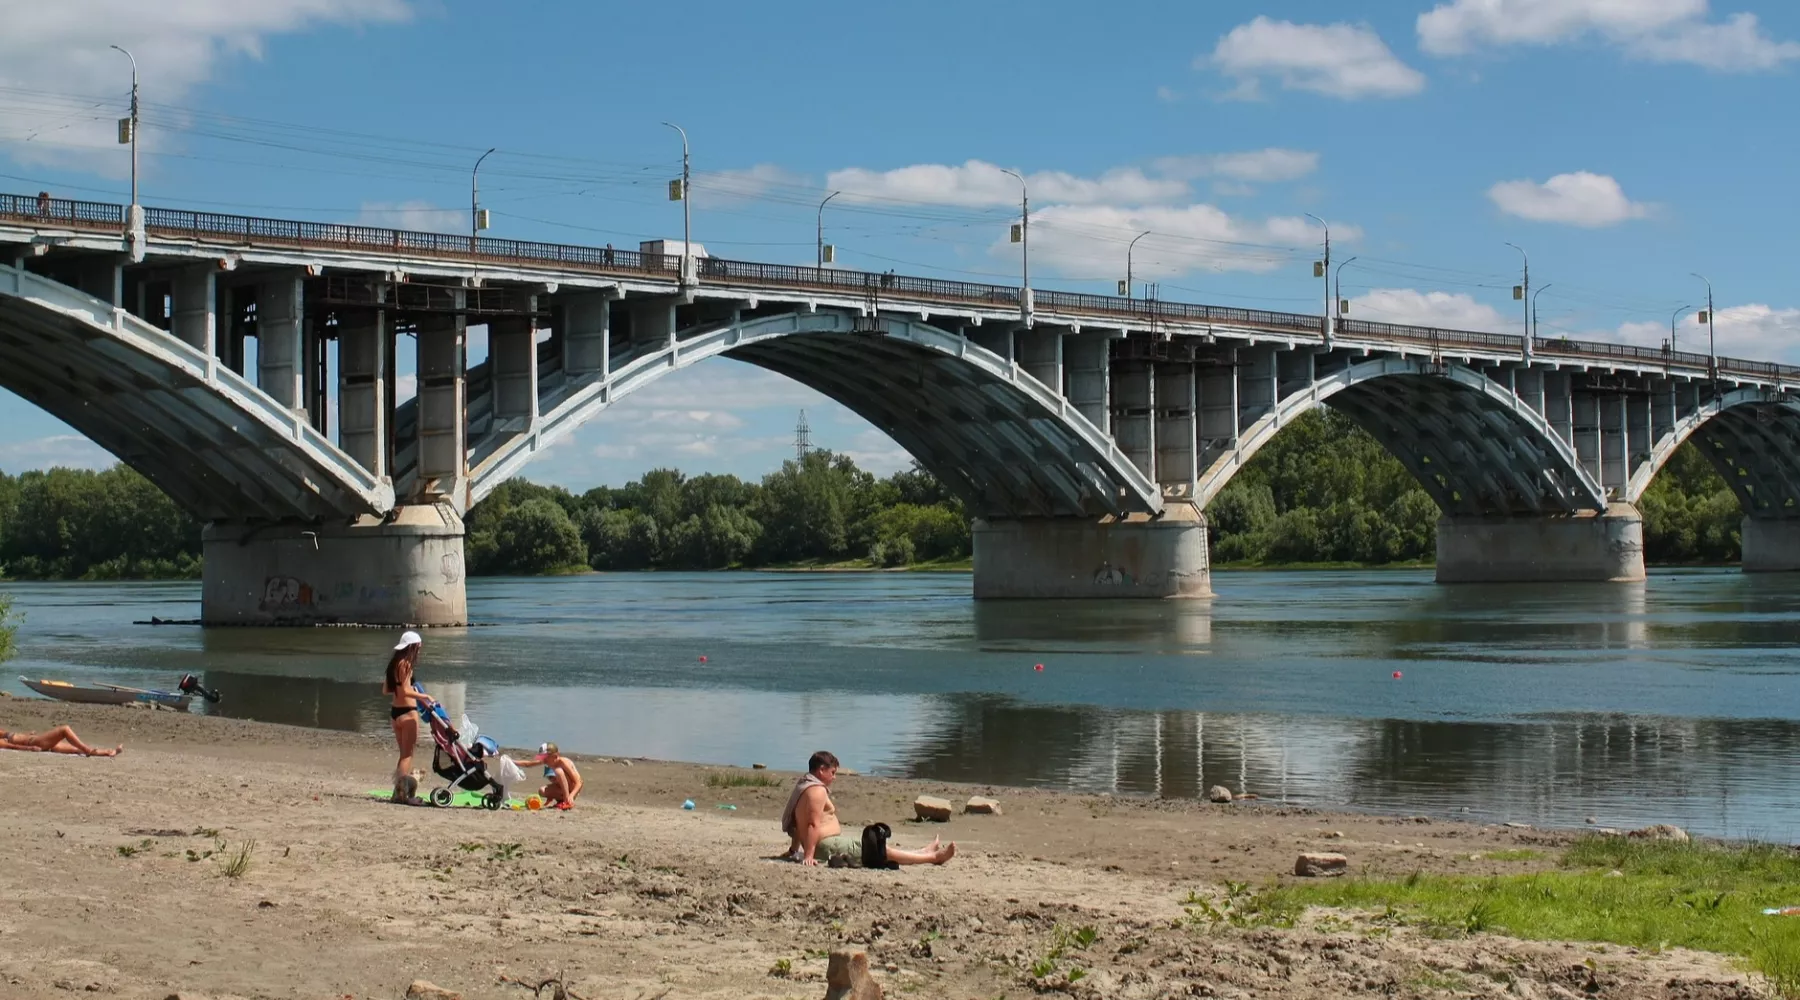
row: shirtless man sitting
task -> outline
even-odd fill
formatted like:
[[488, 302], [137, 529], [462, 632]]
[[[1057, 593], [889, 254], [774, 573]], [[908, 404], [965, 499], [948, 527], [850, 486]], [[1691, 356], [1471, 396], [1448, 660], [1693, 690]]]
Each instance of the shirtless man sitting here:
[[576, 798], [582, 789], [583, 781], [573, 762], [561, 755], [556, 743], [543, 743], [536, 761], [545, 765], [545, 773], [548, 783], [540, 790], [540, 794], [547, 804], [563, 810], [573, 809]]
[[[809, 759], [808, 772], [798, 779], [783, 813], [783, 831], [791, 838], [784, 857], [810, 866], [845, 854], [853, 865], [861, 865], [861, 840], [843, 833], [829, 790], [839, 770], [839, 760], [829, 751], [817, 751]], [[943, 864], [952, 858], [956, 851], [955, 843], [941, 844], [936, 837], [931, 844], [919, 851], [905, 851], [890, 846], [887, 851], [888, 860], [898, 865]]]
[[32, 733], [16, 731], [0, 731], [0, 749], [36, 752], [47, 752], [95, 757], [111, 757], [119, 755], [123, 749], [122, 743], [114, 749], [108, 750], [90, 746], [81, 741], [69, 725], [61, 725], [42, 733]]

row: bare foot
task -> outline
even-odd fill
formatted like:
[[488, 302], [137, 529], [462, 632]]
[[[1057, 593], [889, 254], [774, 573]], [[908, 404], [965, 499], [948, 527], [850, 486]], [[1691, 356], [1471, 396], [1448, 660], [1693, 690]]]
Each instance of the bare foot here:
[[936, 849], [936, 855], [931, 862], [937, 865], [941, 865], [953, 858], [956, 852], [956, 844], [952, 842]]
[[121, 754], [123, 750], [123, 745], [121, 744], [112, 750], [95, 749], [87, 756], [100, 757], [115, 757]]

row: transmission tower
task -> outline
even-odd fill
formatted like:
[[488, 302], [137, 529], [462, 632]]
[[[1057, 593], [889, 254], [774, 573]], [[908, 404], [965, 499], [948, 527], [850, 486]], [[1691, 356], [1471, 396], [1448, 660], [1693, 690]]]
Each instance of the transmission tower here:
[[811, 450], [810, 429], [804, 409], [801, 409], [795, 431], [795, 438], [796, 460], [803, 464], [807, 453]]

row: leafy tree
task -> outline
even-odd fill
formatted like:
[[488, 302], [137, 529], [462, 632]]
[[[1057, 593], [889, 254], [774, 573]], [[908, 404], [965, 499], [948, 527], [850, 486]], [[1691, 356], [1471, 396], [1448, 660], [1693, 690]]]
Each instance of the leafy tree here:
[[495, 564], [499, 571], [521, 574], [544, 573], [587, 564], [587, 552], [579, 531], [560, 505], [550, 498], [540, 497], [524, 501], [508, 511], [494, 530]]

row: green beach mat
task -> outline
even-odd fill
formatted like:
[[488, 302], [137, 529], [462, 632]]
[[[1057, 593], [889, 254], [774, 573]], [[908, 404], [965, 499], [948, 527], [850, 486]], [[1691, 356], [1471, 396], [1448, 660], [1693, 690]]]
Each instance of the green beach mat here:
[[[466, 790], [457, 790], [453, 795], [450, 808], [485, 808], [484, 795]], [[381, 800], [390, 800], [392, 796], [392, 788], [385, 789], [370, 789], [367, 794], [371, 798]], [[523, 800], [515, 798], [508, 798], [502, 808], [519, 810], [524, 808]], [[420, 797], [428, 800], [429, 790], [421, 788]]]

